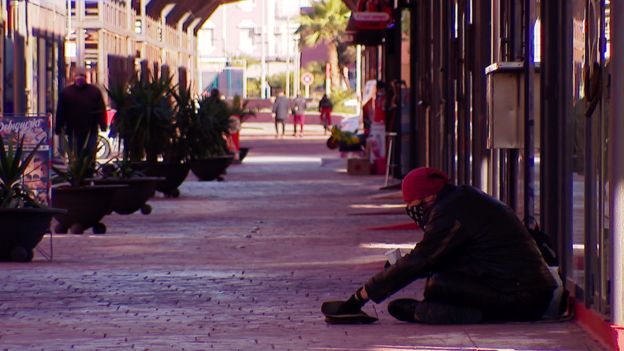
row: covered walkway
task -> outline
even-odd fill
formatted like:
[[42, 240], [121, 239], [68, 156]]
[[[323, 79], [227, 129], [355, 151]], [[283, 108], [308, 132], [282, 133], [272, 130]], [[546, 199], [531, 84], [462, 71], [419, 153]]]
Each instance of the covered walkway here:
[[[512, 323], [499, 325], [427, 326], [398, 322], [388, 315], [385, 304], [364, 307], [369, 313], [380, 315], [378, 324], [363, 326], [327, 326], [320, 313], [320, 301], [346, 297], [370, 275], [383, 265], [385, 250], [396, 245], [412, 245], [422, 234], [414, 231], [373, 231], [366, 228], [406, 222], [399, 200], [379, 191], [383, 176], [349, 176], [344, 171], [345, 162], [333, 151], [326, 149], [319, 125], [310, 125], [306, 138], [274, 139], [272, 124], [255, 123], [242, 143], [252, 149], [243, 164], [230, 167], [225, 182], [197, 182], [190, 176], [181, 188], [182, 196], [177, 199], [159, 197], [150, 201], [154, 209], [151, 215], [108, 216], [104, 219], [110, 233], [103, 235], [54, 235], [54, 260], [46, 260], [39, 253], [30, 264], [3, 264], [0, 274], [0, 345], [3, 350], [423, 350], [543, 350], [594, 351], [603, 349], [574, 322], [554, 323]], [[400, 295], [416, 294], [421, 284]], [[47, 249], [47, 237], [40, 247]]]

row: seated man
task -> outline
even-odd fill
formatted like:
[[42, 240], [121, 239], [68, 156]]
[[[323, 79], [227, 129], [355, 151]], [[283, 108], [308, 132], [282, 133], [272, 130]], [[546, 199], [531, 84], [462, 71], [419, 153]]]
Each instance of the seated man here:
[[455, 186], [448, 183], [447, 177], [442, 171], [430, 168], [418, 168], [407, 174], [402, 183], [402, 192], [408, 215], [424, 230], [424, 236], [411, 252], [372, 277], [338, 308], [338, 314], [357, 314], [369, 299], [378, 304], [417, 279], [427, 278], [423, 300], [399, 299], [389, 302], [388, 309], [390, 314], [401, 321], [435, 324], [476, 323], [487, 321], [532, 321], [540, 319], [548, 307], [557, 285], [532, 237], [511, 208], [471, 186]]

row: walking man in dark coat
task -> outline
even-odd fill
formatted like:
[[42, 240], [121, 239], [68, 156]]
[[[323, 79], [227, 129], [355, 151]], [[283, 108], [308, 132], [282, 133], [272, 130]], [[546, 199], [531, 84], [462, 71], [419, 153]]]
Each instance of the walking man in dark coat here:
[[98, 134], [98, 127], [103, 131], [107, 130], [106, 112], [106, 108], [102, 94], [99, 88], [91, 84], [87, 83], [86, 78], [85, 70], [79, 67], [75, 69], [73, 76], [73, 83], [62, 90], [59, 97], [56, 114], [56, 124], [55, 131], [57, 135], [64, 131], [68, 138], [70, 147], [76, 146], [77, 150], [81, 155], [85, 152], [94, 154], [96, 149]]
[[542, 318], [555, 296], [557, 281], [549, 269], [531, 235], [512, 209], [496, 199], [471, 186], [456, 186], [448, 183], [447, 177], [442, 171], [431, 168], [418, 168], [408, 173], [402, 183], [402, 192], [408, 214], [420, 227], [424, 233], [422, 240], [416, 244], [413, 250], [371, 278], [337, 309], [339, 315], [361, 313], [361, 308], [369, 299], [378, 304], [414, 281], [422, 278], [427, 279], [423, 300], [405, 298], [392, 301], [388, 306], [389, 314], [402, 321], [436, 324], [467, 323], [477, 323], [487, 321], [534, 321]]

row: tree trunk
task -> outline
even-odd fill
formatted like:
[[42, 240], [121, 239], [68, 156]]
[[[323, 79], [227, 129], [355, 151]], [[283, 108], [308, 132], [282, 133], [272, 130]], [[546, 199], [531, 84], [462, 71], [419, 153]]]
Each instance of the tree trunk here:
[[340, 71], [337, 48], [335, 42], [331, 41], [327, 43], [328, 59], [330, 64], [331, 70], [331, 86], [333, 92], [342, 90], [340, 84], [342, 80], [341, 77], [342, 75]]

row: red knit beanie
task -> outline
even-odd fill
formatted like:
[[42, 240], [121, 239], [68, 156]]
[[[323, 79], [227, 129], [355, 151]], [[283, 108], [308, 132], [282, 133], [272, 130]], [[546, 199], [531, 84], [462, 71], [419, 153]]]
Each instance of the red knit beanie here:
[[402, 189], [403, 199], [407, 204], [415, 200], [420, 200], [428, 196], [438, 193], [448, 181], [448, 176], [441, 170], [433, 168], [421, 167], [410, 171], [404, 178], [402, 182]]

